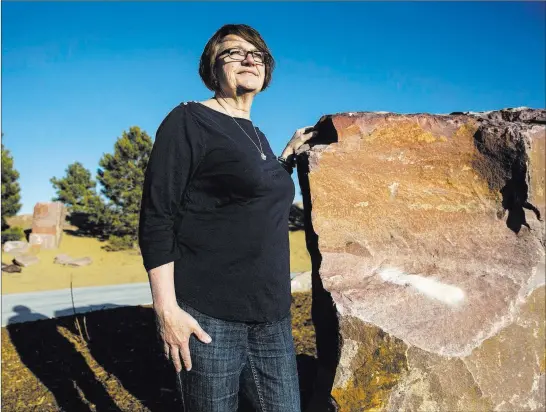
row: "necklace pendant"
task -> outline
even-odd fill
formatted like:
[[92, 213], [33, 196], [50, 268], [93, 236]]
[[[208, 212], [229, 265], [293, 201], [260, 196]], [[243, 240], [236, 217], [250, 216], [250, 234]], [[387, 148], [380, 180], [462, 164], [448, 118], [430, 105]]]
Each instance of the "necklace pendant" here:
[[261, 156], [262, 159], [265, 160], [266, 160], [266, 155], [262, 153]]

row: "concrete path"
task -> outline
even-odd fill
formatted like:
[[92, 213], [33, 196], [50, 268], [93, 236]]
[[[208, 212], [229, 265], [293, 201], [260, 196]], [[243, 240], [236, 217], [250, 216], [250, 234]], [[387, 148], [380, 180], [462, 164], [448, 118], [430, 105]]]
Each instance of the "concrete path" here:
[[118, 307], [151, 304], [152, 300], [149, 282], [140, 283], [95, 287], [73, 288], [73, 294], [74, 304], [72, 304], [72, 298], [70, 289], [66, 289], [50, 291], [2, 295], [2, 327], [12, 323], [16, 323], [48, 318], [52, 318], [70, 315], [77, 313], [83, 313], [91, 311]]
[[[10, 324], [72, 315], [76, 313], [82, 313], [99, 310], [127, 306], [146, 305], [152, 303], [152, 299], [149, 282], [109, 286], [73, 288], [73, 303], [70, 289], [66, 289], [50, 291], [2, 295], [2, 327]], [[310, 272], [291, 274], [293, 291], [310, 290]]]

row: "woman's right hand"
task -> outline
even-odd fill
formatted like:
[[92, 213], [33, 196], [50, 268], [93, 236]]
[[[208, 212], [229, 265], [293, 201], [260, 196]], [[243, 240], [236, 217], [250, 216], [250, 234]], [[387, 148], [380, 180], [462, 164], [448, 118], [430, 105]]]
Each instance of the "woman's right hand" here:
[[156, 315], [158, 332], [163, 342], [165, 355], [168, 359], [170, 357], [178, 374], [182, 369], [182, 360], [187, 371], [191, 370], [192, 366], [189, 347], [189, 340], [192, 333], [194, 333], [198, 339], [204, 343], [209, 343], [213, 340], [200, 326], [196, 320], [189, 314], [177, 306], [169, 310], [156, 310]]

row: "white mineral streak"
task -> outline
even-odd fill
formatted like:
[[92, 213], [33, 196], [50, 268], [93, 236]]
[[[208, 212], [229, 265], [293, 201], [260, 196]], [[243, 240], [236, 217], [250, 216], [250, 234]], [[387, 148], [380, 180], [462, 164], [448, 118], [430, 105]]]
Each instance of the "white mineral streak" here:
[[[494, 285], [500, 286], [497, 293], [503, 293], [513, 287], [507, 280], [519, 286], [517, 292], [501, 304], [495, 300], [491, 300], [491, 305], [499, 308], [490, 319], [480, 324], [470, 323], [463, 337], [460, 333], [452, 334], [443, 329], [447, 320], [451, 319], [456, 324], [461, 325], [461, 317], [469, 316], [480, 304], [480, 292], [475, 289], [484, 286], [473, 278], [466, 279], [463, 284], [449, 284], [442, 280], [441, 271], [437, 277], [426, 277], [421, 274], [407, 274], [395, 264], [382, 262], [374, 265], [380, 258], [369, 260], [348, 254], [323, 252], [322, 266], [324, 287], [331, 293], [339, 316], [355, 316], [365, 322], [375, 325], [410, 345], [441, 356], [456, 357], [465, 357], [470, 355], [474, 349], [512, 323], [519, 312], [520, 306], [534, 290], [544, 284], [544, 261], [535, 268], [530, 277], [525, 278], [522, 274], [507, 272], [501, 264], [497, 266], [491, 262], [488, 266], [488, 273], [491, 278], [497, 279]], [[400, 318], [394, 318], [388, 311], [392, 305], [398, 306], [401, 299], [412, 299], [420, 297], [425, 300], [404, 314], [414, 313], [417, 319], [411, 328]], [[401, 294], [392, 299], [385, 299], [379, 286], [373, 279], [386, 285], [399, 285]], [[461, 268], [464, 272], [479, 273], [480, 266], [470, 260]], [[345, 262], [345, 270], [352, 272], [351, 282], [347, 282], [347, 277], [339, 273], [340, 262]], [[447, 333], [443, 340], [433, 338], [435, 333]], [[444, 258], [444, 269], [456, 265]], [[445, 311], [434, 306], [438, 304], [444, 305]]]
[[360, 202], [354, 205], [356, 207], [367, 207], [369, 204], [369, 202]]
[[391, 199], [395, 197], [396, 197], [398, 186], [399, 188], [399, 183], [397, 182], [393, 182], [389, 187], [390, 192], [391, 196]]
[[380, 269], [378, 274], [384, 281], [403, 286], [407, 285], [411, 286], [426, 296], [440, 301], [451, 306], [457, 305], [464, 301], [465, 295], [464, 291], [458, 287], [446, 284], [429, 277], [424, 277], [420, 275], [411, 274], [407, 274], [395, 267], [385, 267]]

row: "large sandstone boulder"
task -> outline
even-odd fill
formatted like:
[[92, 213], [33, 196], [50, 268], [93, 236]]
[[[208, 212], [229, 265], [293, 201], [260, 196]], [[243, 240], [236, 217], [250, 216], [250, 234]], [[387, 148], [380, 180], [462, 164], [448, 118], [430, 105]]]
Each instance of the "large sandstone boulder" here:
[[545, 138], [546, 111], [522, 108], [482, 113], [456, 113], [449, 115], [374, 113], [348, 113], [322, 117], [318, 124], [319, 138], [309, 147], [302, 147], [297, 168], [304, 199], [307, 243], [313, 264], [313, 318], [316, 329], [319, 368], [313, 401], [308, 410], [379, 411], [542, 411], [545, 407], [545, 276], [544, 271], [545, 223]]

